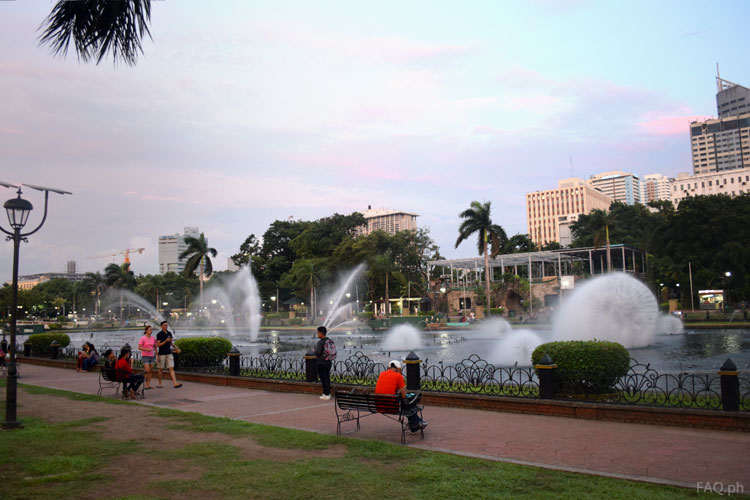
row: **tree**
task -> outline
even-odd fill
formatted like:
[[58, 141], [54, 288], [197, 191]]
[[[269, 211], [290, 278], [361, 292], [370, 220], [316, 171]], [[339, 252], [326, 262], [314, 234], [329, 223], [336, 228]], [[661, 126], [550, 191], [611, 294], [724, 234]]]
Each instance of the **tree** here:
[[95, 273], [86, 273], [85, 277], [82, 283], [91, 294], [95, 295], [95, 316], [99, 316], [100, 312], [100, 299], [101, 291], [106, 287], [105, 278], [98, 271]]
[[115, 64], [119, 60], [131, 66], [136, 64], [138, 53], [143, 53], [141, 42], [145, 35], [151, 37], [149, 29], [151, 10], [151, 0], [79, 0], [75, 1], [59, 0], [41, 26], [40, 45], [49, 45], [53, 55], [66, 57], [70, 42], [74, 45], [78, 58], [86, 62], [95, 59], [98, 65], [109, 52]]
[[184, 274], [187, 276], [194, 273], [197, 267], [199, 269], [200, 297], [200, 307], [203, 308], [203, 287], [204, 277], [210, 277], [213, 270], [210, 257], [216, 257], [218, 251], [214, 248], [208, 247], [208, 244], [202, 232], [199, 237], [195, 238], [190, 236], [185, 236], [185, 243], [188, 247], [177, 257], [180, 259], [188, 258], [185, 265]]
[[139, 278], [139, 282], [135, 292], [144, 297], [152, 297], [155, 301], [154, 303], [157, 310], [161, 307], [160, 300], [160, 291], [164, 285], [164, 276], [156, 274], [158, 275], [149, 275]]
[[487, 316], [489, 315], [491, 306], [490, 301], [490, 275], [489, 260], [491, 244], [492, 257], [496, 256], [500, 251], [507, 238], [506, 234], [502, 227], [493, 223], [490, 216], [491, 208], [491, 202], [480, 203], [474, 200], [469, 208], [458, 215], [465, 220], [459, 228], [459, 235], [455, 244], [455, 248], [476, 232], [478, 236], [478, 253], [484, 256], [485, 272], [485, 291]]
[[118, 265], [114, 263], [108, 265], [105, 269], [105, 282], [110, 286], [120, 290], [120, 303], [119, 307], [120, 311], [120, 318], [122, 322], [123, 317], [122, 313], [123, 307], [123, 289], [133, 289], [136, 284], [135, 274], [130, 269], [130, 262], [126, 262], [121, 265]]
[[507, 240], [503, 246], [503, 253], [525, 253], [537, 251], [537, 247], [528, 234], [516, 234]]
[[308, 309], [311, 313], [309, 316], [310, 324], [313, 325], [316, 315], [315, 289], [320, 283], [322, 279], [329, 277], [327, 270], [326, 259], [320, 258], [313, 259], [300, 259], [295, 261], [290, 271], [285, 274], [281, 282], [282, 286], [292, 289], [301, 297], [309, 296]]
[[251, 263], [252, 259], [259, 256], [261, 247], [259, 242], [254, 234], [250, 234], [241, 245], [238, 253], [231, 256], [231, 259], [236, 266], [242, 266]]

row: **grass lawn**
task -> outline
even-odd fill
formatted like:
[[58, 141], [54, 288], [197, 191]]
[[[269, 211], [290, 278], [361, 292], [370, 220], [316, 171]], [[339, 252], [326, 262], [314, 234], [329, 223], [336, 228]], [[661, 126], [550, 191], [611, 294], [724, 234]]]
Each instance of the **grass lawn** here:
[[[698, 497], [695, 490], [664, 486], [515, 465], [422, 450], [384, 442], [311, 433], [134, 404], [106, 398], [24, 385], [20, 386], [24, 429], [0, 432], [0, 465], [1, 497], [10, 499], [85, 498], [175, 499], [232, 498], [292, 499], [297, 498], [382, 498], [389, 489], [401, 497], [438, 499], [471, 498], [543, 499], [678, 499]], [[152, 428], [155, 435], [167, 438], [158, 443], [137, 433], [123, 436], [123, 425]]]

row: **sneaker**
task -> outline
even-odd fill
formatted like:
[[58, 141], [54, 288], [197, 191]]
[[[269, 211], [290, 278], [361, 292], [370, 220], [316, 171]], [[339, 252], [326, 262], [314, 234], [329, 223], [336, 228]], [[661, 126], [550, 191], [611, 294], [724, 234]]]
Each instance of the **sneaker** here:
[[429, 424], [428, 423], [428, 422], [423, 421], [420, 425], [420, 430], [422, 430], [426, 429]]
[[420, 428], [419, 428], [412, 430], [411, 428], [410, 430], [410, 434], [414, 435], [415, 434], [419, 432], [420, 430]]
[[324, 400], [329, 400], [331, 399], [331, 395], [326, 395], [324, 394], [320, 396], [319, 399]]

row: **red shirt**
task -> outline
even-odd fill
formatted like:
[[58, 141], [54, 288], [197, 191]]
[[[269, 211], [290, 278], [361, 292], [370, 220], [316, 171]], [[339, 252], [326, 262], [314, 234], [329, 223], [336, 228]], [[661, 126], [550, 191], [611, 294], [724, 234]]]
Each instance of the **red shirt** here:
[[400, 389], [405, 386], [404, 378], [401, 373], [388, 369], [380, 374], [375, 389], [375, 393], [380, 394], [386, 394], [393, 395], [397, 394]]
[[116, 363], [115, 368], [116, 380], [120, 381], [128, 377], [133, 371], [130, 365], [130, 362], [124, 358], [120, 358]]

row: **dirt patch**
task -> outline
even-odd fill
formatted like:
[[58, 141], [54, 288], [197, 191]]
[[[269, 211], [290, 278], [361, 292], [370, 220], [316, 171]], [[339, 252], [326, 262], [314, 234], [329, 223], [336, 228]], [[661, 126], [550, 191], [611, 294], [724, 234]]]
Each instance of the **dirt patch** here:
[[[76, 401], [53, 395], [30, 394], [20, 388], [22, 405], [19, 416], [33, 416], [52, 423], [59, 423], [105, 416], [107, 420], [90, 423], [79, 427], [97, 434], [104, 438], [125, 443], [140, 443], [147, 453], [120, 455], [101, 471], [113, 479], [79, 498], [99, 498], [116, 495], [120, 492], [127, 495], [154, 494], [148, 483], [169, 479], [174, 480], [198, 478], [204, 473], [204, 469], [183, 461], [170, 461], [167, 475], [164, 471], [165, 462], [159, 455], [165, 451], [180, 449], [192, 444], [206, 443], [225, 444], [237, 447], [242, 458], [248, 460], [269, 460], [282, 462], [300, 459], [327, 457], [336, 458], [344, 456], [347, 451], [346, 446], [336, 445], [320, 450], [283, 449], [261, 446], [250, 436], [237, 437], [215, 432], [203, 432], [169, 428], [179, 422], [171, 418], [154, 415], [152, 408], [138, 405], [114, 405], [102, 402]], [[216, 497], [212, 491], [195, 491], [172, 495], [166, 494], [165, 498], [196, 499], [210, 499]], [[127, 478], [128, 491], [122, 492], [123, 478]]]

